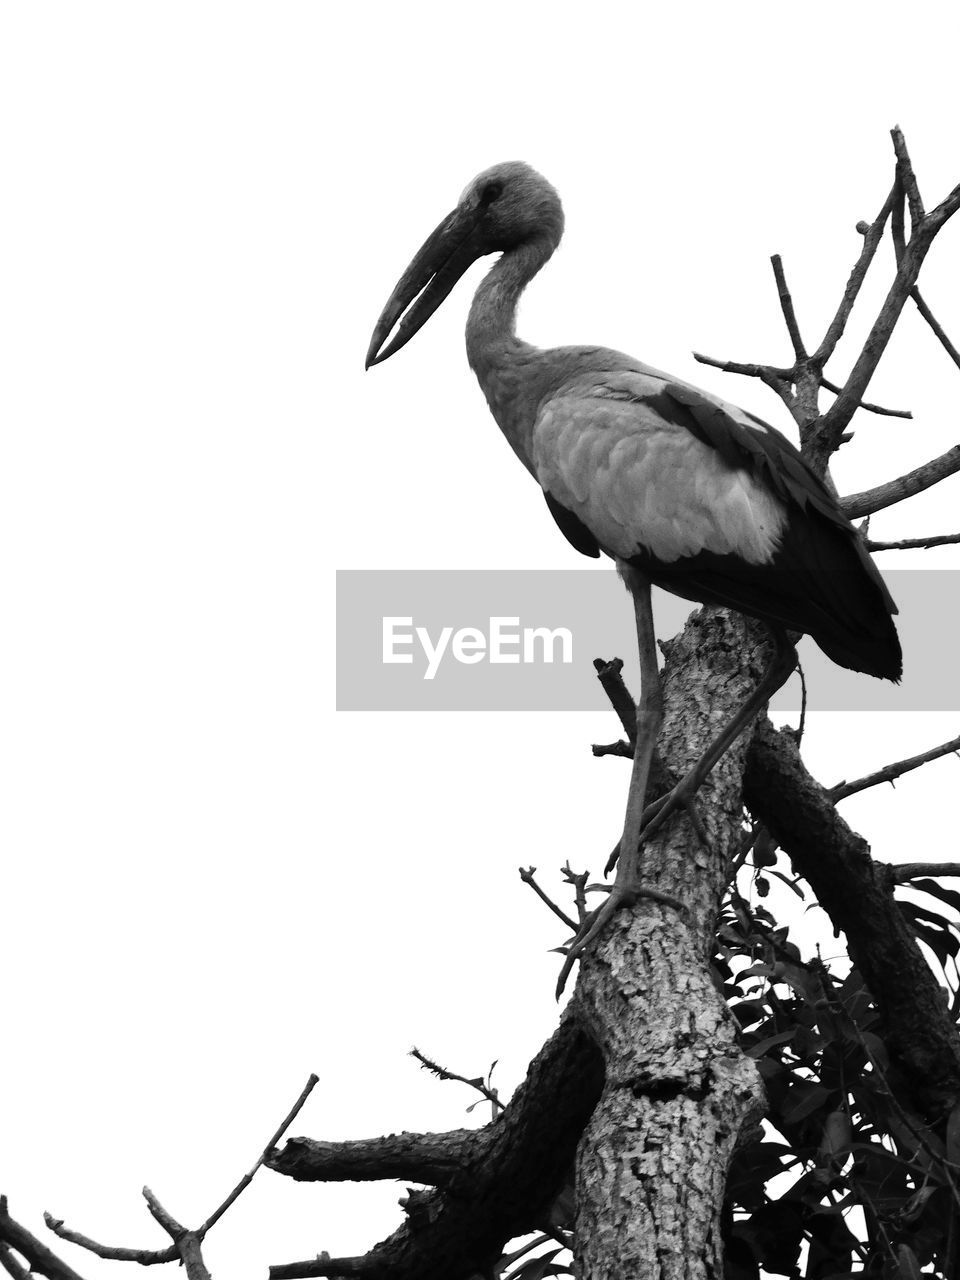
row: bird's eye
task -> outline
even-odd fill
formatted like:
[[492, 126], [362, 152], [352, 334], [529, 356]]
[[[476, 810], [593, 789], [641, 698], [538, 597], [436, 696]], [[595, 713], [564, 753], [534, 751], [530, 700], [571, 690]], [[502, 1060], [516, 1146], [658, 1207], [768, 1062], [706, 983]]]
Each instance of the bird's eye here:
[[494, 181], [487, 184], [483, 189], [480, 196], [480, 203], [483, 207], [487, 207], [497, 200], [502, 193], [503, 189], [503, 183], [499, 181]]

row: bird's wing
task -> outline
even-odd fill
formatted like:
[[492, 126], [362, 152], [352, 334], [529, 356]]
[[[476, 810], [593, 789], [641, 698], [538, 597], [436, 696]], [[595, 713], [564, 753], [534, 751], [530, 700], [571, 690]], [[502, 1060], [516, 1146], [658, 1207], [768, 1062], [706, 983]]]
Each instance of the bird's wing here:
[[[533, 432], [533, 457], [537, 475], [552, 507], [567, 537], [582, 551], [585, 532], [606, 552], [627, 559], [642, 550], [666, 565], [703, 551], [736, 556], [756, 565], [771, 560], [792, 508], [812, 506], [829, 519], [847, 523], [831, 497], [785, 437], [751, 415], [652, 369], [577, 377], [542, 404]], [[584, 529], [571, 537], [572, 520]]]

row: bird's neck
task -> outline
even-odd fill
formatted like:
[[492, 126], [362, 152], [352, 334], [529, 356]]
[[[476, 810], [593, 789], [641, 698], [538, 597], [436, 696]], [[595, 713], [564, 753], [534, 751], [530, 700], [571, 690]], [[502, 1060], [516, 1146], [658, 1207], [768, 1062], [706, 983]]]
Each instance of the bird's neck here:
[[531, 447], [533, 424], [542, 394], [537, 375], [537, 349], [519, 339], [515, 332], [517, 304], [523, 289], [551, 256], [555, 246], [547, 236], [531, 239], [503, 254], [479, 285], [470, 310], [466, 333], [468, 360], [478, 379], [492, 413], [514, 450], [529, 470], [533, 470]]

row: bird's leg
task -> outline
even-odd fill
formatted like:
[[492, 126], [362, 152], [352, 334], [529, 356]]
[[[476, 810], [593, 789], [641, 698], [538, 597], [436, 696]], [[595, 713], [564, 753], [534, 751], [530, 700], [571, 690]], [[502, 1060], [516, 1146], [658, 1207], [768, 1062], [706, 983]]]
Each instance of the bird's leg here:
[[569, 949], [558, 981], [557, 996], [561, 993], [573, 965], [586, 948], [601, 932], [616, 910], [640, 897], [649, 897], [682, 910], [682, 905], [668, 895], [641, 883], [639, 877], [639, 841], [645, 814], [645, 802], [651, 764], [663, 715], [663, 703], [654, 631], [649, 582], [635, 574], [631, 586], [633, 594], [641, 672], [641, 691], [636, 710], [636, 734], [634, 755], [623, 832], [619, 846], [624, 852], [620, 859], [616, 879], [604, 904], [587, 918]]
[[690, 801], [716, 764], [751, 722], [761, 708], [786, 681], [795, 669], [798, 659], [795, 647], [782, 630], [772, 628], [776, 649], [775, 655], [757, 688], [682, 780], [669, 792], [646, 808], [639, 838], [646, 840], [659, 828], [676, 809]]

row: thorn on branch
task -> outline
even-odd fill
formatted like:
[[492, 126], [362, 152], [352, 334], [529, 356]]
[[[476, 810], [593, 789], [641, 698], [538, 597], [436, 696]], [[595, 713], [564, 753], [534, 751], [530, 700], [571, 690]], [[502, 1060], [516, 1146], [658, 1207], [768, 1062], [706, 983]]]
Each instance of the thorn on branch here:
[[951, 740], [918, 755], [892, 763], [875, 772], [850, 783], [843, 782], [828, 790], [828, 795], [834, 803], [876, 785], [888, 782], [892, 783], [899, 777], [945, 755], [960, 751], [960, 736]]
[[[491, 1103], [494, 1116], [505, 1107], [499, 1098], [498, 1091], [485, 1082], [482, 1077], [468, 1078], [457, 1073], [452, 1072], [430, 1059], [417, 1048], [413, 1047], [410, 1052], [411, 1056], [420, 1063], [423, 1068], [429, 1071], [439, 1079], [445, 1081], [456, 1081], [464, 1084], [478, 1092]], [[493, 1068], [495, 1062], [491, 1068], [491, 1075]]]

